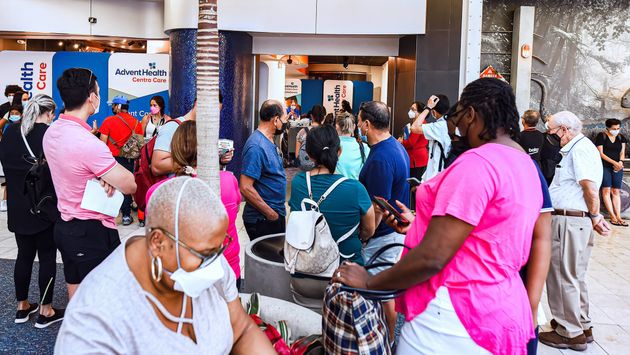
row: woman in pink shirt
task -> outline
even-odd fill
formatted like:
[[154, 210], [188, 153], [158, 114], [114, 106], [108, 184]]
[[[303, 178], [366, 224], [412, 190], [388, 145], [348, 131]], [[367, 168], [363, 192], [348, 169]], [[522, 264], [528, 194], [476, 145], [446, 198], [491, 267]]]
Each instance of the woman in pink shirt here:
[[[236, 225], [235, 223], [239, 209], [241, 198], [237, 180], [231, 172], [227, 171], [220, 171], [220, 187], [221, 199], [228, 215], [229, 224], [227, 232], [232, 238], [232, 241], [224, 252], [224, 255], [235, 274], [237, 282], [237, 288], [240, 288], [240, 247]], [[181, 123], [173, 136], [171, 144], [171, 154], [177, 177], [187, 175], [195, 177], [197, 164], [197, 153], [196, 122], [191, 120]], [[152, 193], [164, 180], [152, 186], [147, 193], [147, 203]]]
[[342, 265], [335, 274], [334, 280], [356, 287], [379, 290], [407, 289], [397, 301], [397, 308], [405, 317], [397, 350], [399, 354], [415, 353], [502, 354], [526, 354], [528, 341], [534, 337], [532, 313], [526, 290], [519, 276], [519, 271], [529, 258], [533, 230], [542, 204], [542, 193], [536, 168], [529, 157], [513, 139], [519, 130], [514, 94], [509, 85], [497, 79], [478, 79], [465, 87], [455, 112], [449, 118], [473, 148], [460, 156], [449, 169], [418, 187], [415, 219], [403, 205], [399, 204], [408, 219], [414, 220], [410, 227], [399, 226], [389, 216], [389, 223], [401, 233], [406, 233], [405, 244], [412, 248], [392, 268], [371, 277], [361, 266], [350, 263]]

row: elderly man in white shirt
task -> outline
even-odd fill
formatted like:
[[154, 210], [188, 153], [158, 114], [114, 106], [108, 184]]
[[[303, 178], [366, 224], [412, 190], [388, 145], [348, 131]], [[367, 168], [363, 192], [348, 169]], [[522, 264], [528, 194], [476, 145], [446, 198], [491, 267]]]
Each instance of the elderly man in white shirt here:
[[[429, 150], [429, 159], [426, 170], [422, 178], [423, 182], [427, 181], [435, 176], [444, 169], [445, 160], [449, 153], [451, 148], [451, 140], [448, 132], [448, 128], [445, 115], [449, 109], [449, 99], [444, 95], [432, 95], [429, 99], [425, 108], [415, 121], [411, 124], [410, 132], [424, 135], [429, 142], [428, 146]], [[430, 112], [437, 120], [432, 123], [425, 123], [425, 120]]]
[[604, 236], [610, 234], [610, 228], [600, 213], [599, 190], [602, 180], [603, 168], [597, 149], [592, 142], [581, 133], [582, 124], [579, 118], [571, 112], [563, 111], [552, 116], [547, 123], [549, 137], [556, 140], [562, 148], [561, 153], [563, 157], [556, 169], [555, 177], [549, 188], [554, 209], [552, 221], [552, 253], [550, 269], [547, 281], [548, 300], [553, 318], [551, 322], [552, 331], [540, 333], [539, 339], [543, 344], [562, 349], [568, 348], [579, 351], [587, 349], [587, 342], [593, 342], [593, 337], [589, 309], [588, 292], [585, 278], [594, 240], [594, 231]]

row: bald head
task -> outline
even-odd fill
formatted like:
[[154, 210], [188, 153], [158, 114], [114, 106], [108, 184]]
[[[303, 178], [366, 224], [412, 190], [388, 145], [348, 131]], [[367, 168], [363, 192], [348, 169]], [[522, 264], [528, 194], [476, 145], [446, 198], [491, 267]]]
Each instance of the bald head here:
[[270, 99], [263, 102], [260, 109], [260, 120], [266, 122], [270, 121], [276, 117], [282, 117], [284, 113], [283, 104], [276, 100]]
[[[190, 240], [197, 236], [201, 237], [213, 234], [222, 229], [218, 235], [223, 235], [228, 223], [226, 211], [220, 199], [210, 188], [206, 183], [199, 179], [187, 177], [177, 177], [162, 184], [153, 193], [148, 203], [146, 211], [148, 228], [162, 228], [175, 235], [175, 213], [178, 196], [182, 193], [179, 209], [179, 230], [181, 241]], [[182, 192], [182, 188], [187, 181], [187, 183]]]

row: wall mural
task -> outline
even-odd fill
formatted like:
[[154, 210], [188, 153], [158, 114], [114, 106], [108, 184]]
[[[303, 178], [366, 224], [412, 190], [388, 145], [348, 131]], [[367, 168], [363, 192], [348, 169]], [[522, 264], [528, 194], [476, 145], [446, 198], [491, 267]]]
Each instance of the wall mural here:
[[[592, 138], [604, 129], [604, 121], [609, 118], [622, 119], [622, 134], [630, 139], [630, 2], [626, 0], [548, 0], [528, 1], [484, 0], [481, 70], [491, 64], [509, 81], [510, 72], [514, 10], [519, 6], [535, 6], [531, 108], [540, 110], [544, 116], [563, 110], [572, 111], [583, 120], [586, 135]], [[630, 188], [624, 183], [622, 194], [622, 209], [630, 216]], [[628, 174], [623, 179], [630, 181]]]

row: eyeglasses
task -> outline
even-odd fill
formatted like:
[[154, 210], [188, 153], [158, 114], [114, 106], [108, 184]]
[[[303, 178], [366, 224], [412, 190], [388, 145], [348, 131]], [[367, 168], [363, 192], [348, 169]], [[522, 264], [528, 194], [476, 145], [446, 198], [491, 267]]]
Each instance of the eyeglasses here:
[[[460, 108], [462, 109], [457, 110], [458, 103], [456, 103], [449, 111], [445, 116], [447, 117], [447, 120], [451, 121], [454, 126], [457, 126], [459, 122], [461, 119], [461, 117], [458, 117], [460, 114], [468, 109], [468, 107]], [[457, 118], [457, 121], [455, 121], [455, 118]]]
[[189, 251], [193, 255], [202, 260], [202, 261], [198, 268], [199, 269], [203, 268], [209, 265], [221, 256], [227, 248], [233, 241], [232, 237], [228, 233], [226, 236], [228, 242], [223, 244], [217, 251], [212, 253], [208, 255], [204, 255], [196, 251], [190, 247], [170, 233], [162, 228], [149, 228], [149, 233], [155, 230], [159, 230], [172, 240], [177, 243], [182, 247]]

